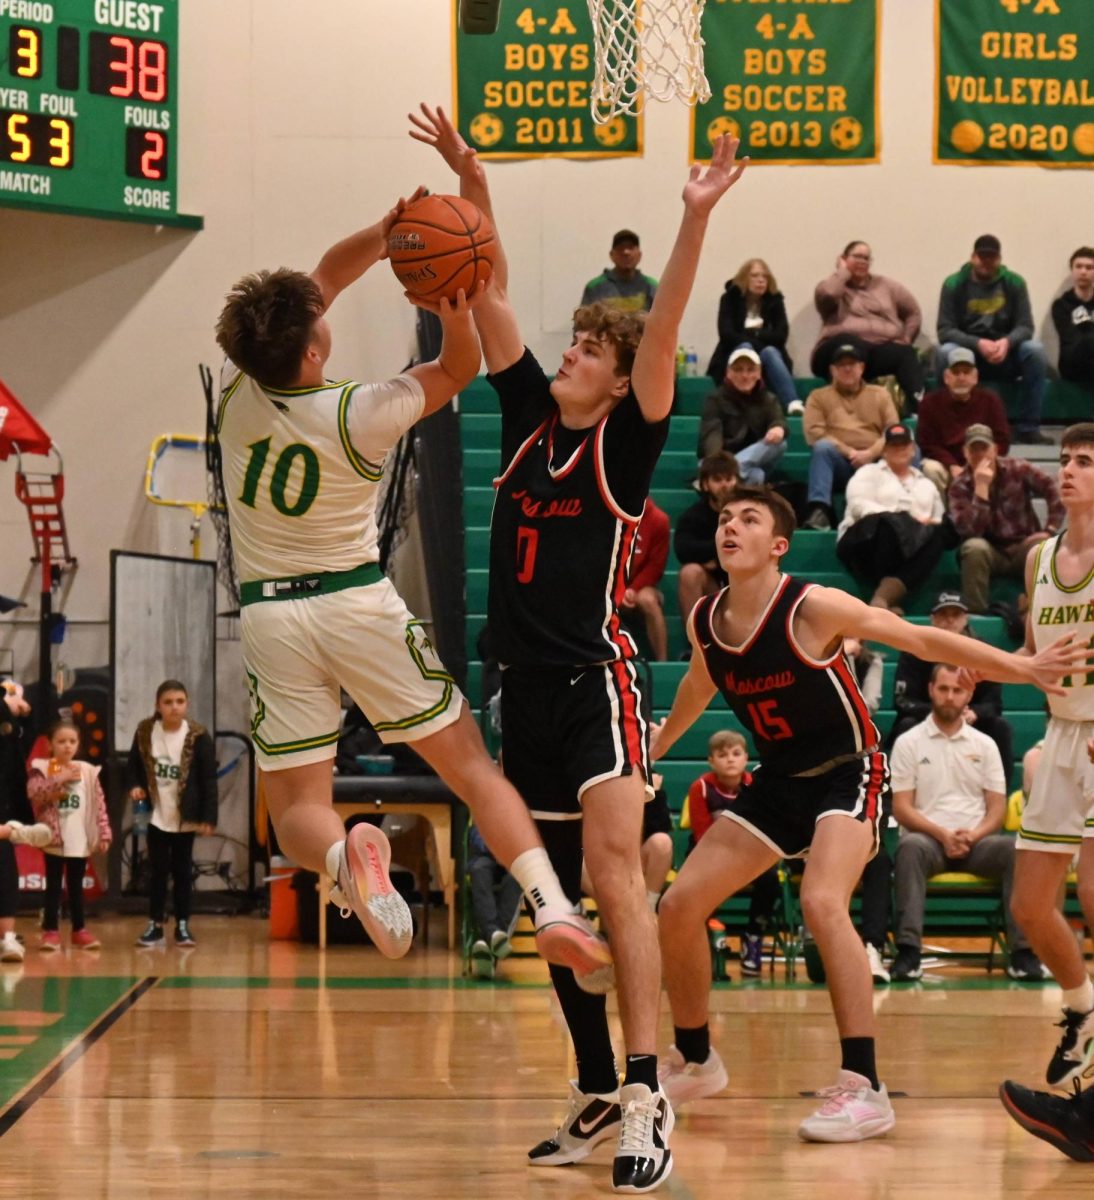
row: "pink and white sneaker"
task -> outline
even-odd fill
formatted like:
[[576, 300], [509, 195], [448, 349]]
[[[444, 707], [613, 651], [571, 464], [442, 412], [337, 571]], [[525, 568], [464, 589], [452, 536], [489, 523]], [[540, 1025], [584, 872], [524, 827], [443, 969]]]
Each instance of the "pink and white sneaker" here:
[[855, 1142], [882, 1135], [893, 1129], [895, 1117], [884, 1083], [876, 1091], [872, 1089], [869, 1080], [856, 1073], [841, 1069], [837, 1084], [816, 1093], [824, 1102], [820, 1108], [800, 1124], [798, 1133], [801, 1140], [823, 1142]]
[[38, 948], [40, 952], [51, 953], [60, 951], [61, 947], [61, 940], [59, 932], [55, 931], [48, 931], [42, 933], [39, 941]]
[[537, 911], [535, 917], [535, 936], [537, 951], [545, 961], [572, 969], [578, 986], [591, 994], [606, 994], [614, 985], [614, 969], [607, 941], [598, 934], [586, 918], [569, 910], [547, 906]]
[[701, 1063], [688, 1063], [675, 1045], [671, 1045], [667, 1053], [659, 1058], [658, 1073], [661, 1089], [675, 1109], [690, 1101], [707, 1098], [718, 1094], [728, 1086], [728, 1074], [723, 1061], [712, 1046], [705, 1061]]
[[400, 958], [411, 948], [413, 924], [409, 908], [392, 883], [388, 871], [391, 855], [389, 842], [381, 830], [367, 823], [359, 823], [351, 829], [345, 840], [337, 880], [330, 892], [330, 899], [341, 907], [343, 916], [356, 915], [381, 953], [390, 958]]
[[82, 928], [71, 933], [71, 945], [74, 947], [89, 950], [99, 949], [102, 946], [100, 940], [86, 928]]

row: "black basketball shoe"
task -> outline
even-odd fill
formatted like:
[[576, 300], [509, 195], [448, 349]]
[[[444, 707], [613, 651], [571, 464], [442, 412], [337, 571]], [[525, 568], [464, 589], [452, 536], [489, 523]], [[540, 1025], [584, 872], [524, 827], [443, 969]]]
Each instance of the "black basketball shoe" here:
[[1094, 1163], [1094, 1088], [1067, 1098], [1048, 1093], [1031, 1090], [1007, 1080], [1000, 1086], [999, 1095], [1005, 1109], [1018, 1124], [1035, 1136], [1049, 1143], [1073, 1160]]

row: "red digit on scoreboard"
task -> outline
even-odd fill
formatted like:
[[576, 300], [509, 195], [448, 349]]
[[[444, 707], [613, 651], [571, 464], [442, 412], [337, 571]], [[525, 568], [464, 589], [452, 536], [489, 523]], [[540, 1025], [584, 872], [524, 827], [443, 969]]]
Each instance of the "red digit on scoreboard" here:
[[109, 70], [122, 76], [122, 80], [110, 86], [109, 94], [124, 98], [132, 96], [134, 89], [134, 46], [131, 39], [120, 36], [112, 36], [109, 40], [110, 45], [121, 52], [121, 57], [112, 57], [109, 63]]
[[163, 178], [164, 173], [161, 167], [166, 154], [166, 142], [163, 134], [153, 131], [145, 131], [144, 138], [149, 147], [141, 155], [141, 171], [143, 176], [148, 179], [158, 180]]
[[137, 85], [139, 94], [142, 99], [149, 102], [162, 102], [166, 96], [166, 77], [167, 57], [164, 45], [154, 41], [145, 41], [140, 44], [138, 55], [138, 74]]

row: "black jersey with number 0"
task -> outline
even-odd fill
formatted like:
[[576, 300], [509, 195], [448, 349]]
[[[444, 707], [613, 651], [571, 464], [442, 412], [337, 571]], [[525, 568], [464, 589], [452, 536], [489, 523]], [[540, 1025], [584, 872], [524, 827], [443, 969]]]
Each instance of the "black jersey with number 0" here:
[[638, 527], [656, 460], [667, 434], [667, 421], [646, 423], [632, 392], [594, 426], [572, 430], [561, 425], [559, 409], [550, 394], [550, 381], [528, 351], [519, 362], [490, 379], [502, 401], [502, 474], [494, 481], [496, 490], [491, 527], [489, 625], [499, 661], [510, 666], [576, 666], [628, 659], [638, 652], [619, 615]]
[[803, 598], [814, 585], [783, 574], [758, 624], [743, 644], [733, 648], [719, 641], [713, 629], [713, 616], [726, 590], [700, 600], [693, 611], [694, 628], [708, 672], [734, 714], [750, 732], [761, 765], [774, 775], [792, 775], [814, 770], [834, 760], [865, 753], [876, 748], [881, 740], [842, 647], [829, 660], [812, 659], [796, 642], [792, 621]]

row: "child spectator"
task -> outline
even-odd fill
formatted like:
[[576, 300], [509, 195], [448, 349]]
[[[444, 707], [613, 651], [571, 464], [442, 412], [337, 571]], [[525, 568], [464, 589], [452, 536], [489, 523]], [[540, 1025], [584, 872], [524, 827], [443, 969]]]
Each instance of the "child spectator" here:
[[40, 950], [53, 953], [60, 949], [59, 923], [62, 883], [67, 880], [72, 946], [90, 950], [99, 948], [101, 943], [84, 925], [83, 882], [88, 858], [94, 853], [107, 850], [112, 842], [112, 833], [99, 777], [101, 768], [76, 758], [80, 742], [80, 731], [70, 719], [61, 719], [49, 729], [50, 758], [31, 759], [27, 789], [37, 819], [48, 826], [53, 837], [46, 847], [46, 888]]
[[187, 947], [197, 944], [189, 929], [194, 833], [211, 834], [216, 826], [218, 801], [215, 750], [212, 739], [204, 726], [187, 720], [188, 694], [184, 684], [176, 680], [165, 680], [156, 691], [156, 715], [139, 722], [128, 759], [131, 801], [151, 800], [153, 808], [147, 839], [150, 880], [150, 922], [136, 943], [144, 947], [163, 945], [168, 874], [172, 876], [176, 946]]
[[[687, 803], [692, 833], [688, 848], [690, 853], [710, 827], [716, 817], [734, 803], [742, 785], [751, 782], [751, 776], [747, 769], [747, 745], [742, 733], [724, 729], [712, 735], [708, 744], [708, 760], [711, 770], [694, 781], [689, 788]], [[753, 881], [746, 931], [741, 939], [741, 970], [743, 975], [759, 975], [762, 969], [763, 937], [772, 920], [779, 889], [778, 868], [772, 867]]]

